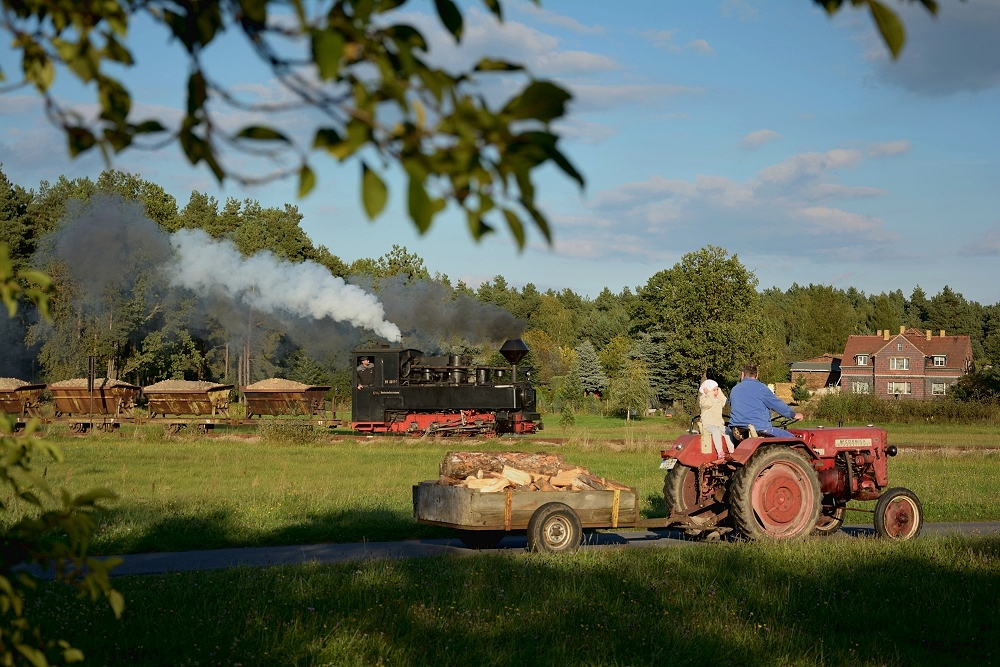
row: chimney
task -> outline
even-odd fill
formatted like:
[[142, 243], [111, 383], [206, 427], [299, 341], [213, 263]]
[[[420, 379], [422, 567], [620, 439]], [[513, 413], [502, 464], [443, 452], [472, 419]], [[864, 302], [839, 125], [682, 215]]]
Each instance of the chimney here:
[[900, 324], [899, 330], [899, 334], [901, 335], [903, 334], [905, 330], [905, 326], [901, 325]]
[[878, 337], [882, 337], [883, 333], [883, 331], [881, 330], [877, 330], [877, 335]]
[[940, 330], [940, 337], [945, 337], [945, 330], [941, 329], [943, 330]]
[[932, 331], [930, 330], [926, 330], [925, 332], [926, 340], [929, 341], [931, 340], [932, 336]]
[[889, 340], [889, 330], [887, 329], [882, 332], [883, 334], [883, 339], [887, 341]]

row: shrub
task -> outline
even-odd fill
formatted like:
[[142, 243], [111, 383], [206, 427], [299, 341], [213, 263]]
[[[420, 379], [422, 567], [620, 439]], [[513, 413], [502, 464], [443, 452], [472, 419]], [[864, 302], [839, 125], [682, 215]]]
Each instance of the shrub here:
[[280, 419], [261, 419], [257, 428], [262, 441], [273, 444], [302, 444], [314, 442], [318, 439], [319, 435], [316, 428], [312, 424]]
[[810, 393], [807, 387], [806, 377], [800, 374], [792, 388], [792, 398], [797, 402], [807, 401], [810, 397]]
[[907, 423], [922, 422], [1000, 424], [1000, 407], [996, 403], [952, 400], [948, 399], [924, 401], [888, 398], [864, 394], [845, 393], [823, 395], [812, 416], [820, 420], [880, 423]]

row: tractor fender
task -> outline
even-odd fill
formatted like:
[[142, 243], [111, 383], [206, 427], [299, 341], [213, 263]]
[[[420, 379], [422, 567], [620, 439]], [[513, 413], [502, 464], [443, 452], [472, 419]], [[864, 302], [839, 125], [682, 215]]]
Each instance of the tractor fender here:
[[812, 462], [820, 458], [800, 438], [779, 438], [763, 437], [745, 439], [738, 444], [733, 455], [733, 460], [741, 465], [745, 465], [761, 446], [772, 445], [786, 445], [801, 452]]

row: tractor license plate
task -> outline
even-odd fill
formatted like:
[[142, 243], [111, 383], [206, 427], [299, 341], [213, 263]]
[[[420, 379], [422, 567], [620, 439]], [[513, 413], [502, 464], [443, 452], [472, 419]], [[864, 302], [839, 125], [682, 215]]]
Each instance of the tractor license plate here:
[[663, 469], [670, 470], [674, 468], [677, 462], [677, 458], [666, 458], [661, 461], [660, 468]]

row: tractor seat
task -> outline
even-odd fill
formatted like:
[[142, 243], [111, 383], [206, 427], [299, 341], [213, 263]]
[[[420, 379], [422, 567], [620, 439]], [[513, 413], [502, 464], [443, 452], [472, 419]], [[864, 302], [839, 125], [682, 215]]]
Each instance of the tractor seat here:
[[758, 434], [754, 426], [751, 424], [747, 426], [729, 426], [732, 433], [732, 439], [734, 440], [734, 444], [738, 444], [740, 442], [749, 438], [766, 437], [771, 437], [767, 434]]

